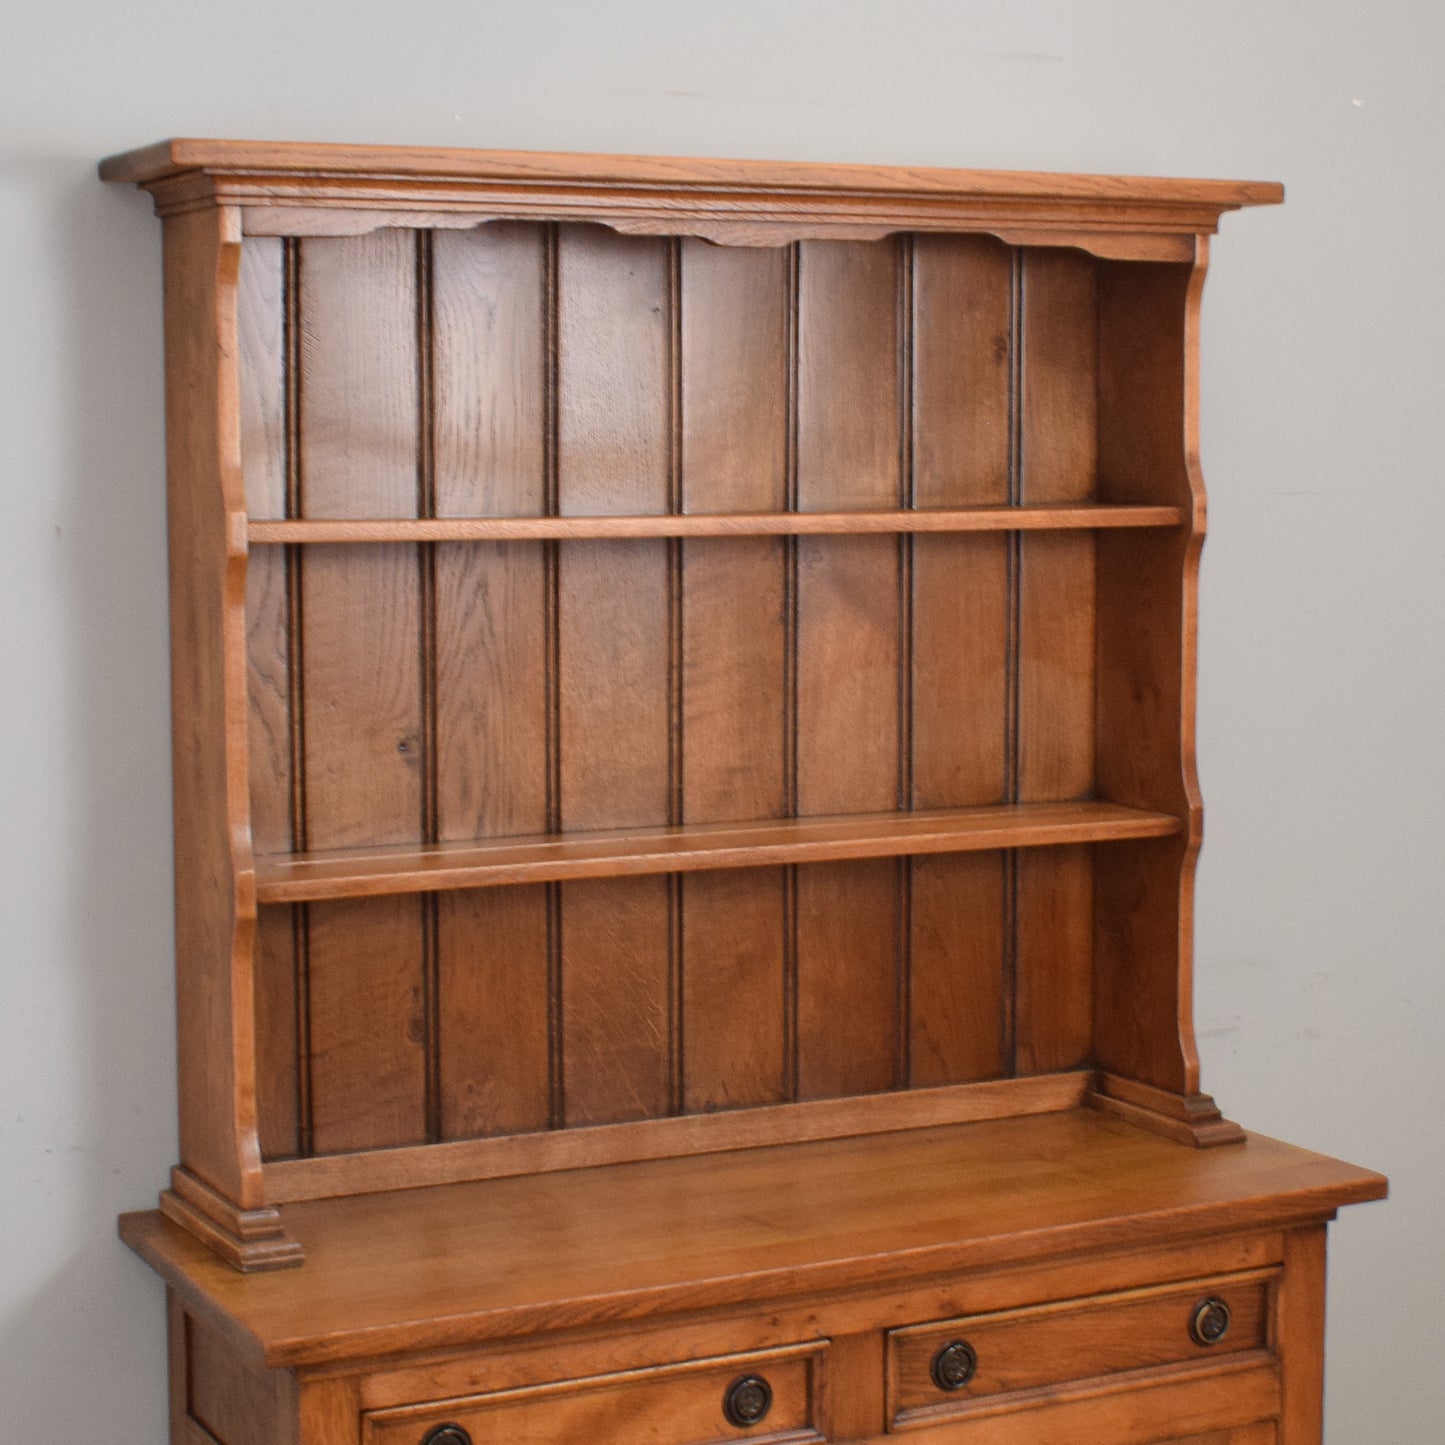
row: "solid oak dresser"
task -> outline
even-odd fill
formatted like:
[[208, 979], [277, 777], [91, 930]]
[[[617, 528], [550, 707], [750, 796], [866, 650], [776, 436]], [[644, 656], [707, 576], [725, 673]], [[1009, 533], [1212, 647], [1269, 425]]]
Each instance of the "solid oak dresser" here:
[[1191, 1006], [1192, 881], [1202, 826], [1193, 757], [1196, 580], [1205, 509], [1197, 456], [1198, 320], [1208, 241], [1223, 211], [1282, 199], [1275, 184], [176, 140], [106, 161], [102, 176], [147, 187], [164, 219], [181, 1157], [159, 1211], [124, 1216], [121, 1233], [168, 1285], [173, 1445], [700, 1445], [914, 1438], [927, 1445], [1320, 1445], [1326, 1224], [1341, 1205], [1384, 1196], [1379, 1175], [1240, 1131], [1201, 1093]]

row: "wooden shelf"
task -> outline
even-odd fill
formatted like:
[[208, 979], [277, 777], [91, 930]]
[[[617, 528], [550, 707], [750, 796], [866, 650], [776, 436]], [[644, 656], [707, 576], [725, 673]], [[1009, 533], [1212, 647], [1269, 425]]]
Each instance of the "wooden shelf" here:
[[422, 846], [257, 856], [256, 893], [261, 903], [285, 903], [562, 880], [1101, 842], [1169, 836], [1183, 827], [1175, 816], [1092, 801], [997, 806], [923, 812], [871, 814], [577, 833]]
[[307, 544], [614, 539], [739, 536], [895, 534], [1176, 527], [1185, 520], [1184, 509], [1174, 506], [1075, 504], [927, 510], [586, 516], [541, 516], [369, 519], [286, 519], [250, 521], [246, 532], [250, 544]]

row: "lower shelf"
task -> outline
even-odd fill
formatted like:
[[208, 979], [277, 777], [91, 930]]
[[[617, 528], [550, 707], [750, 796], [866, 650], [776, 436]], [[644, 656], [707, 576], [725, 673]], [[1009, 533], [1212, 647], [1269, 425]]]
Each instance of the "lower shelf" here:
[[692, 825], [506, 838], [492, 841], [261, 856], [256, 857], [257, 898], [260, 903], [289, 903], [513, 884], [815, 862], [1092, 843], [1170, 836], [1183, 830], [1179, 817], [1095, 800]]

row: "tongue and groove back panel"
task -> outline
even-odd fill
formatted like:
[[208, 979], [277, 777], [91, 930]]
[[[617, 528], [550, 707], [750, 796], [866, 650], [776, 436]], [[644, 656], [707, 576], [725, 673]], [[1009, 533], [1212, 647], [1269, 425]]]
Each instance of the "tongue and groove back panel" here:
[[[1096, 539], [1079, 531], [252, 546], [248, 574], [253, 838], [257, 855], [599, 829], [1091, 798], [1096, 786]], [[754, 249], [620, 235], [596, 226], [499, 223], [470, 230], [245, 240], [239, 301], [244, 469], [252, 518], [384, 518], [874, 510], [1096, 500], [1100, 276], [1112, 266], [1071, 250], [1012, 248], [988, 237], [899, 237]], [[833, 862], [262, 905], [256, 946], [262, 1152], [280, 1159], [1054, 1072], [1094, 1062], [1094, 866], [1105, 844]], [[1160, 858], [1151, 886], [1178, 889], [1178, 840], [1126, 845]]]

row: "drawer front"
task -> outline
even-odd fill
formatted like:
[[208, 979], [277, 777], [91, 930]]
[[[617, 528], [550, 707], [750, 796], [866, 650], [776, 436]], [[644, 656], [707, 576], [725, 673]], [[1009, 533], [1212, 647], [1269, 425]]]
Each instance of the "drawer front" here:
[[366, 1413], [364, 1439], [367, 1445], [491, 1445], [608, 1445], [711, 1445], [740, 1440], [766, 1443], [821, 1441], [824, 1341], [785, 1349], [707, 1359]]
[[1271, 1288], [1277, 1270], [1261, 1271], [942, 1321], [891, 1331], [888, 1343], [889, 1418], [893, 1429], [1005, 1406], [1015, 1408], [1036, 1393], [1041, 1403], [1063, 1386], [1120, 1374], [1195, 1362], [1205, 1365], [1268, 1347]]

